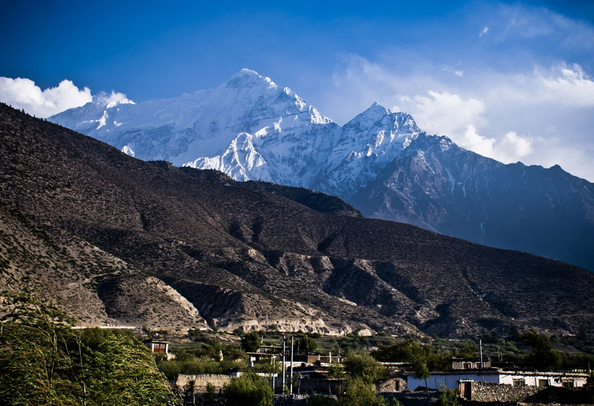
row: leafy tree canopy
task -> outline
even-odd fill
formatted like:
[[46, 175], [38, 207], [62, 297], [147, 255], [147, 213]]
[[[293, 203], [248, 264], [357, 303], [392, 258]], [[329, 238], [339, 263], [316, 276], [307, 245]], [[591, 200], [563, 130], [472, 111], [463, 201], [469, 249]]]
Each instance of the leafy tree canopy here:
[[261, 344], [261, 338], [258, 332], [254, 331], [244, 335], [241, 340], [242, 348], [247, 352], [255, 352], [260, 348]]
[[0, 336], [0, 404], [13, 405], [114, 405], [118, 404], [173, 405], [178, 403], [167, 385], [162, 374], [158, 371], [150, 351], [132, 335], [118, 331], [93, 329], [82, 332], [71, 329], [72, 319], [51, 304], [26, 294], [8, 295], [15, 310], [3, 318], [3, 332]]
[[353, 378], [358, 378], [367, 383], [372, 383], [389, 378], [390, 377], [389, 373], [377, 360], [367, 353], [356, 354], [351, 352], [352, 353], [347, 354], [344, 366], [347, 373]]
[[246, 372], [236, 379], [232, 379], [224, 388], [223, 393], [226, 400], [226, 405], [231, 406], [272, 406], [274, 397], [272, 389], [266, 380], [252, 372]]
[[386, 404], [385, 399], [377, 395], [372, 385], [362, 379], [357, 377], [358, 378], [350, 378], [347, 383], [344, 391], [339, 394], [338, 399], [338, 406], [385, 406]]
[[316, 341], [307, 335], [304, 334], [299, 340], [298, 342], [298, 346], [300, 350], [300, 352], [303, 352], [307, 354], [312, 353], [317, 349], [317, 345]]
[[559, 351], [553, 350], [552, 344], [548, 335], [544, 334], [540, 334], [532, 330], [523, 334], [521, 337], [525, 345], [533, 347], [533, 351], [526, 357], [526, 361], [535, 365], [538, 369], [554, 371], [559, 369], [563, 363], [563, 356]]
[[[448, 352], [438, 352], [432, 347], [428, 345], [421, 346], [415, 339], [409, 339], [387, 346], [383, 346], [372, 353], [375, 358], [381, 361], [388, 362], [414, 362], [418, 360], [423, 360], [426, 364], [429, 370], [446, 370], [450, 368], [451, 364], [451, 354]], [[466, 351], [470, 352], [470, 346]]]

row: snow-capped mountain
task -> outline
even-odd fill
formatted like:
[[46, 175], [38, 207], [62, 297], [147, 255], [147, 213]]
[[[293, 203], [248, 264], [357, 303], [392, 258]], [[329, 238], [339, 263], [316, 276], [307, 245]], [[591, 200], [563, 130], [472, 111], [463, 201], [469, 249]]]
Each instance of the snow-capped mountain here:
[[526, 251], [570, 262], [594, 270], [594, 258], [590, 251], [594, 244], [594, 184], [576, 178], [558, 168], [526, 167], [522, 164], [506, 165], [460, 148], [446, 137], [429, 135], [420, 130], [410, 115], [391, 111], [375, 103], [342, 127], [323, 115], [289, 89], [277, 86], [272, 80], [245, 68], [218, 88], [183, 95], [177, 98], [156, 100], [135, 104], [126, 99], [94, 102], [53, 116], [50, 120], [102, 140], [137, 158], [148, 160], [167, 160], [179, 166], [220, 170], [238, 181], [261, 180], [286, 185], [304, 187], [340, 196], [369, 216], [406, 222], [446, 234], [493, 246]]
[[283, 135], [306, 130], [310, 126], [330, 124], [331, 120], [323, 116], [288, 88], [281, 88], [269, 79], [247, 69], [243, 69], [218, 88], [200, 91], [175, 98], [153, 100], [135, 104], [126, 99], [118, 102], [105, 103], [103, 99], [57, 114], [49, 119], [54, 122], [91, 136], [112, 145], [137, 158], [148, 160], [167, 160], [178, 166], [204, 156], [210, 156], [220, 153], [243, 131], [262, 138], [269, 132], [282, 132]]
[[246, 133], [239, 134], [221, 154], [211, 157], [203, 157], [185, 165], [201, 169], [215, 169], [226, 173], [238, 180], [262, 180], [286, 185], [299, 186], [322, 191], [348, 199], [369, 182], [421, 132], [410, 115], [399, 113], [393, 113], [375, 102], [371, 107], [341, 128], [333, 123], [309, 127], [300, 131], [289, 131], [285, 133], [281, 128], [274, 128], [270, 131], [261, 131], [253, 135]]
[[365, 186], [376, 177], [378, 173], [418, 136], [421, 132], [410, 115], [403, 113], [393, 113], [375, 102], [371, 107], [346, 124], [342, 129], [340, 138], [329, 155], [327, 161], [317, 176], [313, 187], [331, 194], [336, 194], [348, 200], [361, 188]]

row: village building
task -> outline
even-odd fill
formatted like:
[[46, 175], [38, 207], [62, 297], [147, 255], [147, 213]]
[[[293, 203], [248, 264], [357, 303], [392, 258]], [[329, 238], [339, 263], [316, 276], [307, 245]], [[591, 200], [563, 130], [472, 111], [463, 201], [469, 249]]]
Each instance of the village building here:
[[[443, 386], [453, 389], [460, 389], [463, 394], [465, 389], [464, 385], [460, 386], [460, 383], [469, 382], [479, 382], [497, 384], [502, 384], [519, 387], [531, 386], [538, 387], [547, 387], [551, 386], [573, 388], [583, 387], [587, 382], [589, 374], [581, 372], [550, 372], [528, 371], [510, 371], [494, 368], [487, 369], [463, 369], [439, 372], [433, 372], [431, 376], [427, 379], [427, 387], [434, 389], [439, 389]], [[412, 372], [405, 373], [409, 389], [414, 390], [418, 387], [425, 387], [425, 380], [416, 378]]]
[[168, 360], [175, 358], [174, 354], [169, 352], [169, 342], [158, 340], [150, 339], [144, 341], [144, 345], [150, 349], [153, 353], [158, 354], [162, 354], [166, 356]]

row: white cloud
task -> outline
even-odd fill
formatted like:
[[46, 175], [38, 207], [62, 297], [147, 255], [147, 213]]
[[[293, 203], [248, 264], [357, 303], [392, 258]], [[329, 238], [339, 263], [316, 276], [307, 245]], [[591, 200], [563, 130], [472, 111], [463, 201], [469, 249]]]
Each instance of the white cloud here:
[[445, 134], [454, 138], [459, 138], [465, 135], [469, 125], [475, 125], [484, 121], [481, 117], [485, 110], [484, 103], [480, 100], [473, 98], [464, 98], [457, 94], [446, 92], [438, 92], [430, 90], [427, 96], [410, 96], [402, 95], [397, 97], [399, 104], [393, 107], [393, 111], [403, 111], [408, 112], [413, 115], [418, 124], [426, 131], [437, 134]]
[[560, 64], [552, 69], [552, 74], [547, 77], [536, 72], [537, 80], [537, 85], [540, 85], [539, 91], [538, 95], [540, 99], [555, 100], [566, 106], [586, 107], [590, 107], [594, 106], [594, 81], [587, 77], [582, 68], [576, 64], [569, 66], [565, 64]]
[[485, 156], [494, 157], [494, 145], [496, 141], [494, 138], [489, 138], [482, 136], [477, 133], [476, 128], [472, 125], [468, 125], [466, 131], [462, 137], [458, 137], [452, 138], [456, 143], [462, 147], [473, 151]]
[[534, 152], [533, 145], [531, 137], [523, 136], [519, 135], [515, 132], [511, 131], [499, 139], [488, 137], [478, 134], [476, 128], [472, 125], [468, 125], [465, 133], [461, 136], [451, 137], [453, 141], [463, 148], [473, 151], [481, 155], [492, 158], [504, 163], [513, 163], [527, 157]]
[[479, 34], [479, 37], [483, 37], [482, 36], [487, 34], [489, 31], [489, 27], [485, 26]]
[[69, 80], [64, 80], [56, 87], [46, 89], [42, 91], [32, 80], [24, 78], [11, 79], [13, 78], [0, 77], [0, 100], [16, 108], [22, 108], [27, 112], [36, 116], [44, 118], [56, 114], [69, 108], [80, 106], [92, 101], [91, 92], [89, 88], [80, 89]]
[[349, 58], [345, 67], [334, 72], [334, 95], [329, 96], [334, 103], [329, 110], [342, 112], [344, 123], [376, 101], [394, 110], [410, 113], [422, 129], [430, 133], [448, 136], [460, 146], [506, 163], [521, 161], [525, 163], [547, 166], [558, 164], [574, 175], [594, 181], [594, 161], [587, 157], [594, 156], [594, 140], [591, 135], [594, 124], [594, 82], [578, 64], [559, 63], [552, 67], [534, 66], [512, 72], [498, 71], [469, 67], [463, 81], [455, 79], [443, 68], [448, 65], [420, 64], [418, 71], [402, 73], [393, 61], [371, 62], [359, 56]]
[[134, 103], [128, 100], [125, 94], [118, 92], [113, 91], [110, 93], [101, 92], [93, 97], [93, 101], [101, 103], [107, 105], [107, 106], [119, 103]]
[[464, 74], [464, 71], [462, 70], [453, 68], [449, 66], [444, 65], [440, 67], [443, 72], [453, 73], [456, 76], [462, 78]]
[[500, 142], [498, 146], [498, 151], [496, 155], [500, 155], [503, 162], [512, 162], [530, 155], [533, 151], [532, 142], [528, 137], [523, 137], [512, 131], [507, 133]]

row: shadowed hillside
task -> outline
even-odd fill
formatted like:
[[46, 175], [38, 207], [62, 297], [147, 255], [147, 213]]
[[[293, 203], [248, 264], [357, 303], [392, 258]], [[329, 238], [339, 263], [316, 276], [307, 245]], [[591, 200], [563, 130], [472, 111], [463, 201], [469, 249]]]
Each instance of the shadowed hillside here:
[[336, 334], [365, 329], [416, 333], [420, 331], [449, 336], [475, 335], [489, 331], [507, 333], [511, 327], [548, 329], [559, 333], [594, 334], [594, 273], [566, 264], [522, 253], [488, 248], [404, 224], [362, 218], [351, 206], [333, 197], [310, 191], [254, 182], [240, 184], [218, 173], [136, 160], [96, 140], [23, 114], [2, 104], [0, 108], [0, 200], [0, 287], [14, 289], [37, 288], [47, 296], [59, 296], [81, 321], [88, 324], [105, 322], [166, 327], [204, 327], [206, 323], [223, 329], [276, 327], [290, 331], [305, 330]]

